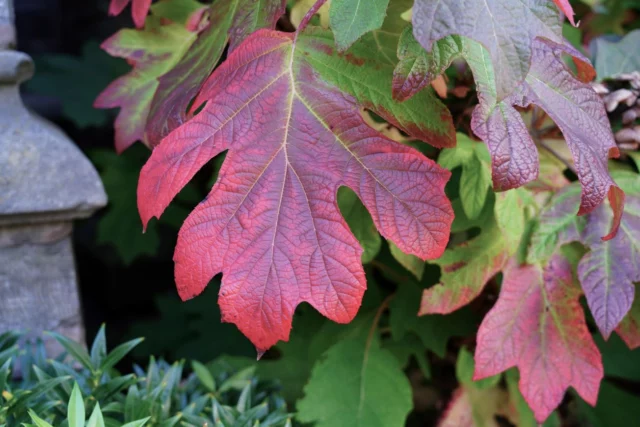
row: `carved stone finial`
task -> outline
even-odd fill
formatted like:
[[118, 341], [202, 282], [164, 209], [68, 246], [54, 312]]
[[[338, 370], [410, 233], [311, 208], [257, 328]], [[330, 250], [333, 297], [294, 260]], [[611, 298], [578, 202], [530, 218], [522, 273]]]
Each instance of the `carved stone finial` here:
[[[73, 219], [86, 217], [106, 204], [106, 195], [99, 176], [94, 167], [78, 148], [60, 129], [26, 109], [20, 97], [19, 85], [34, 74], [33, 62], [28, 55], [12, 50], [16, 42], [12, 0], [0, 0], [0, 334], [9, 330], [29, 330], [33, 335], [45, 330], [53, 330], [80, 342], [85, 342], [71, 238]], [[54, 357], [61, 349], [51, 340], [46, 340], [46, 345], [53, 351], [49, 356]]]
[[12, 0], [0, 0], [0, 50], [11, 49], [16, 45], [16, 37], [14, 23], [14, 16]]

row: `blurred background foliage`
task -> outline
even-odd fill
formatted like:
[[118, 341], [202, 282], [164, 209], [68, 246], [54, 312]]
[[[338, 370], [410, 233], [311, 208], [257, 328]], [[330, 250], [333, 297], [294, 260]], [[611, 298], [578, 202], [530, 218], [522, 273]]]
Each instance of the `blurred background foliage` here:
[[[76, 224], [74, 239], [88, 343], [105, 321], [108, 342], [119, 343], [142, 335], [147, 339], [126, 356], [122, 366], [146, 362], [151, 354], [171, 362], [184, 358], [208, 361], [227, 354], [236, 367], [255, 365], [255, 350], [233, 325], [220, 323], [220, 313], [216, 302], [220, 279], [216, 276], [202, 296], [182, 304], [174, 288], [172, 256], [179, 226], [191, 210], [210, 190], [221, 158], [204, 168], [169, 208], [161, 220], [152, 222], [144, 235], [136, 206], [137, 176], [149, 153], [140, 143], [118, 156], [113, 149], [113, 122], [115, 111], [93, 109], [92, 102], [108, 83], [129, 70], [125, 61], [110, 57], [99, 48], [100, 42], [124, 26], [133, 26], [127, 13], [115, 18], [107, 17], [108, 0], [17, 0], [16, 5], [19, 49], [34, 56], [37, 70], [34, 78], [22, 87], [26, 105], [61, 126], [97, 166], [109, 197], [109, 206], [86, 221]], [[380, 321], [387, 338], [380, 344], [391, 351], [408, 374], [413, 389], [414, 409], [408, 425], [432, 425], [438, 420], [459, 384], [464, 384], [471, 360], [464, 347], [472, 344], [480, 321], [498, 295], [499, 276], [485, 289], [483, 296], [468, 307], [445, 318], [415, 316], [422, 289], [439, 282], [439, 267], [421, 264], [418, 271], [409, 259], [397, 261], [386, 241], [371, 242], [381, 251], [366, 267], [369, 286], [361, 312], [353, 325], [338, 325], [328, 321], [304, 304], [297, 310], [290, 341], [270, 350], [256, 367], [261, 378], [278, 378], [283, 385], [282, 394], [290, 403], [299, 397], [317, 359], [340, 337], [351, 333], [402, 282], [392, 304], [391, 313]], [[565, 34], [572, 44], [594, 59], [599, 81], [640, 64], [640, 2], [636, 0], [584, 0], [571, 2], [581, 23], [577, 29], [567, 25]], [[574, 394], [560, 410], [565, 425], [627, 426], [640, 405], [640, 350], [630, 351], [616, 335], [606, 343], [593, 328], [596, 341], [602, 352], [607, 379], [601, 387], [597, 408], [592, 408]], [[459, 132], [468, 132], [469, 115], [476, 101], [472, 77], [464, 65], [457, 64], [447, 71], [444, 91]], [[631, 128], [630, 144], [640, 144], [637, 116], [630, 120], [628, 111], [639, 106], [608, 105], [615, 132]], [[490, 405], [494, 384], [472, 384], [474, 392]], [[455, 199], [460, 172], [458, 168], [446, 190]], [[511, 389], [517, 378], [515, 371], [496, 379]], [[607, 95], [630, 83], [606, 81]], [[515, 409], [521, 412], [519, 420], [532, 419], [523, 405], [516, 400]], [[558, 416], [553, 417], [544, 425], [561, 425]], [[505, 413], [497, 418], [509, 426], [509, 416]], [[467, 232], [478, 233], [477, 226]]]

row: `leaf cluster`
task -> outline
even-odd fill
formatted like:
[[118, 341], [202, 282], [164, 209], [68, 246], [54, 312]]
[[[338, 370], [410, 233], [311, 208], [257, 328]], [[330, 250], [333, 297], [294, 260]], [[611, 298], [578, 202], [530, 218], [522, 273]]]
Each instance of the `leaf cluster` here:
[[[478, 329], [472, 380], [468, 378], [468, 353], [461, 352], [460, 389], [452, 401], [450, 414], [488, 399], [489, 414], [470, 414], [476, 422], [507, 410], [492, 405], [500, 395], [517, 407], [525, 400], [539, 423], [549, 420], [570, 385], [590, 404], [595, 404], [604, 369], [580, 303], [583, 294], [596, 324], [605, 338], [616, 330], [632, 348], [639, 344], [635, 289], [638, 280], [638, 175], [614, 137], [609, 112], [590, 81], [617, 68], [631, 74], [630, 66], [592, 66], [580, 44], [573, 46], [563, 37], [562, 15], [575, 25], [574, 11], [568, 1], [512, 0], [417, 0], [333, 1], [296, 2], [287, 15], [284, 0], [219, 0], [208, 8], [192, 1], [167, 0], [153, 6], [143, 29], [120, 31], [102, 45], [111, 55], [127, 58], [134, 68], [99, 95], [97, 107], [122, 107], [116, 123], [116, 148], [121, 151], [138, 139], [154, 149], [140, 173], [136, 203], [144, 226], [161, 215], [208, 161], [225, 156], [209, 195], [190, 213], [180, 229], [174, 257], [177, 290], [183, 300], [198, 296], [218, 273], [224, 274], [218, 300], [223, 321], [235, 324], [256, 347], [259, 357], [281, 340], [305, 355], [296, 362], [304, 378], [290, 378], [298, 392], [309, 377], [297, 406], [300, 420], [321, 425], [397, 425], [410, 410], [410, 389], [388, 343], [405, 359], [413, 357], [427, 376], [426, 348], [442, 356], [449, 335], [437, 340], [439, 319], [475, 302], [486, 291], [498, 296]], [[354, 325], [332, 344], [322, 338], [299, 345], [292, 323], [297, 305], [307, 303], [330, 320]], [[456, 119], [431, 87], [447, 97], [446, 71], [453, 66], [471, 75], [477, 105]], [[363, 312], [365, 289], [373, 282], [363, 263], [399, 285], [371, 313]], [[492, 379], [471, 388], [471, 383], [515, 368], [520, 370], [519, 380], [509, 373], [501, 387]], [[602, 57], [619, 57], [604, 43]], [[624, 101], [633, 106], [638, 98], [629, 90]], [[434, 265], [441, 273], [427, 277]]]
[[161, 426], [165, 427], [214, 425], [222, 427], [257, 426], [283, 427], [291, 422], [284, 401], [277, 393], [278, 386], [272, 381], [257, 380], [254, 367], [239, 369], [221, 358], [205, 365], [193, 360], [190, 366], [191, 373], [185, 374], [185, 361], [170, 364], [152, 357], [146, 367], [135, 366], [132, 374], [121, 374], [114, 368], [142, 339], [132, 340], [117, 346], [108, 352], [103, 325], [88, 352], [82, 345], [58, 334], [50, 333], [48, 339], [54, 338], [66, 351], [55, 359], [48, 359], [42, 339], [18, 346], [21, 334], [9, 331], [0, 337], [2, 403], [0, 407], [0, 422], [10, 425], [61, 426], [85, 426], [85, 417], [89, 415], [86, 426]]

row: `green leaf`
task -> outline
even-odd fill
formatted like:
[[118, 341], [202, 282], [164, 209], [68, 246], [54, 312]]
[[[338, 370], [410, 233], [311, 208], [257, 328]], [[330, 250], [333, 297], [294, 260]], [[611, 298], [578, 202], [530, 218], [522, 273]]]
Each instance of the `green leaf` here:
[[58, 385], [71, 379], [70, 377], [66, 376], [62, 377], [59, 377], [39, 382], [29, 390], [29, 392], [22, 394], [11, 401], [9, 404], [11, 410], [17, 411], [31, 407], [33, 403], [49, 392]]
[[460, 194], [464, 211], [469, 218], [473, 219], [480, 215], [484, 206], [486, 199], [488, 190], [491, 184], [491, 179], [489, 169], [474, 155], [469, 162], [462, 165], [462, 174], [460, 184]]
[[381, 61], [393, 66], [397, 65], [398, 59], [396, 53], [399, 40], [403, 31], [409, 25], [402, 17], [402, 13], [411, 7], [413, 0], [392, 0], [387, 9], [387, 15], [383, 22], [382, 27], [367, 34], [362, 37], [362, 42], [375, 49], [372, 53]]
[[276, 360], [264, 360], [257, 363], [258, 374], [261, 378], [276, 379], [282, 383], [282, 394], [288, 402], [294, 402], [302, 396], [302, 391], [310, 376], [314, 363], [318, 358], [336, 339], [333, 335], [327, 336], [328, 331], [324, 328], [328, 323], [327, 319], [322, 316], [309, 306], [303, 305], [297, 309], [294, 317], [293, 326], [289, 341], [277, 344], [277, 349], [281, 356]]
[[69, 427], [84, 427], [85, 421], [85, 409], [82, 395], [77, 382], [75, 382], [73, 388], [68, 404], [67, 415]]
[[105, 324], [102, 324], [94, 340], [91, 348], [90, 357], [92, 362], [92, 366], [100, 366], [107, 352], [106, 343], [105, 328]]
[[240, 413], [244, 413], [251, 405], [251, 384], [247, 383], [241, 392], [236, 405], [236, 410]]
[[146, 422], [152, 417], [148, 417], [143, 419], [127, 423], [122, 426], [123, 427], [141, 427], [146, 424]]
[[79, 344], [72, 340], [66, 337], [55, 332], [47, 332], [47, 334], [54, 338], [74, 359], [87, 369], [93, 372], [94, 368], [89, 354], [85, 348]]
[[628, 33], [625, 37], [618, 41], [613, 42], [609, 41], [603, 37], [596, 38], [595, 43], [596, 54], [595, 63], [596, 72], [599, 80], [609, 78], [621, 74], [640, 70], [640, 53], [637, 48], [640, 44], [640, 30], [636, 30]]
[[414, 255], [406, 254], [399, 249], [392, 241], [388, 241], [390, 251], [393, 257], [405, 268], [410, 272], [419, 280], [421, 280], [426, 264], [423, 260]]
[[102, 89], [121, 74], [126, 72], [127, 66], [125, 62], [119, 59], [111, 57], [100, 49], [99, 43], [94, 40], [88, 40], [83, 44], [80, 56], [61, 54], [51, 54], [37, 55], [33, 58], [38, 71], [33, 78], [26, 82], [27, 92], [53, 97], [60, 102], [62, 109], [62, 115], [71, 121], [80, 128], [85, 128], [91, 126], [103, 126], [109, 123], [112, 114], [107, 111], [92, 108], [93, 101]]
[[534, 203], [529, 192], [523, 188], [518, 188], [496, 194], [495, 209], [495, 214], [496, 222], [507, 245], [512, 249], [518, 248], [525, 231], [527, 216], [527, 207]]
[[313, 423], [318, 427], [349, 427], [356, 426], [383, 427], [403, 425], [406, 418], [412, 407], [411, 388], [407, 378], [392, 354], [380, 347], [377, 327], [370, 315], [356, 323], [348, 336], [331, 347], [314, 367], [311, 377], [304, 390], [306, 395], [297, 404], [299, 421]]
[[133, 373], [128, 375], [115, 377], [107, 382], [100, 385], [94, 390], [93, 395], [97, 400], [104, 400], [136, 383], [137, 379]]
[[442, 166], [450, 170], [462, 165], [462, 172], [460, 180], [460, 187], [459, 192], [463, 210], [467, 218], [473, 220], [480, 216], [483, 210], [491, 184], [490, 157], [485, 145], [480, 142], [473, 141], [463, 134], [458, 133], [457, 136], [457, 144], [455, 148], [442, 150], [437, 162]]
[[146, 415], [157, 413], [158, 406], [155, 401], [155, 400], [143, 398], [136, 385], [134, 384], [129, 387], [124, 402], [124, 421], [130, 421], [138, 419]]
[[423, 375], [427, 379], [431, 379], [431, 367], [429, 361], [426, 356], [426, 350], [424, 345], [420, 338], [414, 333], [407, 333], [399, 340], [385, 340], [383, 344], [383, 348], [391, 352], [396, 358], [399, 361], [401, 369], [405, 369], [410, 361], [411, 357], [414, 357]]
[[459, 352], [455, 368], [456, 368], [456, 377], [461, 384], [468, 386], [472, 386], [478, 389], [486, 389], [497, 386], [500, 381], [502, 375], [500, 374], [494, 375], [490, 377], [475, 381], [473, 379], [475, 368], [474, 358], [471, 352], [466, 349], [466, 347], [462, 347]]
[[637, 409], [640, 405], [640, 398], [615, 386], [610, 381], [603, 381], [600, 386], [598, 401], [595, 408], [591, 406], [578, 397], [578, 409], [582, 419], [581, 425], [588, 425], [592, 427], [623, 427], [628, 426], [630, 421], [636, 418], [637, 414]]
[[389, 0], [333, 0], [330, 7], [330, 25], [335, 36], [336, 44], [339, 50], [344, 51], [363, 35], [373, 30], [381, 28], [386, 15], [387, 8], [389, 4]]
[[378, 232], [368, 211], [354, 192], [346, 187], [340, 187], [338, 193], [338, 204], [342, 214], [348, 224], [351, 231], [358, 240], [364, 250], [362, 257], [362, 264], [370, 263], [376, 256], [381, 249], [382, 240]]
[[214, 392], [216, 391], [216, 387], [215, 380], [208, 368], [199, 362], [195, 361], [192, 361], [192, 366], [193, 370], [197, 377], [200, 381], [209, 391]]
[[431, 89], [426, 89], [404, 102], [398, 102], [393, 99], [391, 85], [379, 83], [391, 81], [395, 65], [383, 62], [378, 54], [379, 50], [374, 39], [367, 36], [355, 44], [344, 54], [335, 53], [334, 42], [331, 33], [317, 28], [308, 28], [300, 40], [296, 49], [323, 79], [355, 97], [360, 105], [376, 114], [413, 137], [437, 147], [451, 147], [455, 145], [455, 132], [449, 111], [436, 96]]
[[127, 355], [130, 351], [144, 340], [144, 338], [139, 338], [131, 340], [120, 345], [111, 351], [105, 358], [103, 362], [99, 368], [104, 372], [106, 372], [114, 366]]
[[489, 191], [484, 208], [478, 217], [474, 219], [469, 219], [464, 212], [461, 199], [457, 198], [452, 201], [452, 206], [454, 210], [455, 216], [453, 224], [452, 223], [451, 233], [457, 233], [475, 228], [482, 228], [494, 221], [495, 193]]
[[37, 416], [35, 412], [34, 411], [30, 409], [29, 411], [29, 415], [30, 417], [37, 427], [53, 427], [53, 426], [44, 420]]
[[640, 172], [640, 152], [636, 152], [629, 152], [627, 153], [631, 158], [633, 161], [635, 165], [637, 170]]
[[162, 0], [154, 3], [150, 8], [153, 15], [163, 18], [182, 24], [187, 24], [188, 19], [199, 9], [206, 6], [195, 0]]
[[104, 419], [103, 416], [102, 412], [100, 408], [100, 404], [96, 402], [96, 405], [88, 421], [87, 422], [86, 427], [105, 427]]
[[242, 390], [250, 380], [254, 376], [256, 368], [255, 366], [249, 366], [236, 373], [229, 378], [221, 384], [219, 391], [221, 393], [232, 389], [237, 390]]
[[445, 316], [439, 314], [418, 316], [422, 288], [412, 281], [408, 281], [399, 284], [396, 294], [389, 304], [390, 310], [389, 327], [390, 325], [393, 341], [403, 340], [407, 334], [414, 333], [419, 337], [425, 349], [432, 351], [442, 359], [445, 355], [446, 347], [450, 338], [454, 336], [467, 336], [475, 331], [477, 320], [468, 310], [460, 310]]
[[[640, 381], [640, 349], [636, 349], [630, 350], [629, 348], [620, 337], [613, 334], [606, 342], [599, 333], [593, 337], [602, 355], [602, 359], [604, 367], [604, 371], [607, 378], [615, 377], [629, 381]], [[620, 326], [616, 332], [620, 333]], [[636, 292], [638, 287], [636, 284]]]
[[533, 233], [527, 257], [527, 263], [534, 263], [548, 259], [554, 252], [560, 242], [565, 242], [573, 240], [578, 240], [586, 225], [587, 219], [585, 216], [577, 216], [578, 203], [575, 201], [579, 200], [581, 189], [577, 184], [572, 184], [561, 191], [552, 198], [540, 216], [536, 227]]
[[6, 388], [8, 378], [11, 373], [12, 360], [10, 357], [9, 359], [5, 361], [3, 365], [0, 368], [0, 392]]

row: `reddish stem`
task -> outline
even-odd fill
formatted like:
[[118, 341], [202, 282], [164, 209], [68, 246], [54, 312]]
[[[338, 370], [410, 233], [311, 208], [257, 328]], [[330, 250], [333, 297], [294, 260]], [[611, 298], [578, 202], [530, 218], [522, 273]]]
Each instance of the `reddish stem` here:
[[311, 7], [303, 18], [298, 27], [297, 32], [298, 34], [304, 30], [308, 24], [311, 19], [326, 2], [328, 0], [317, 0], [313, 6]]

